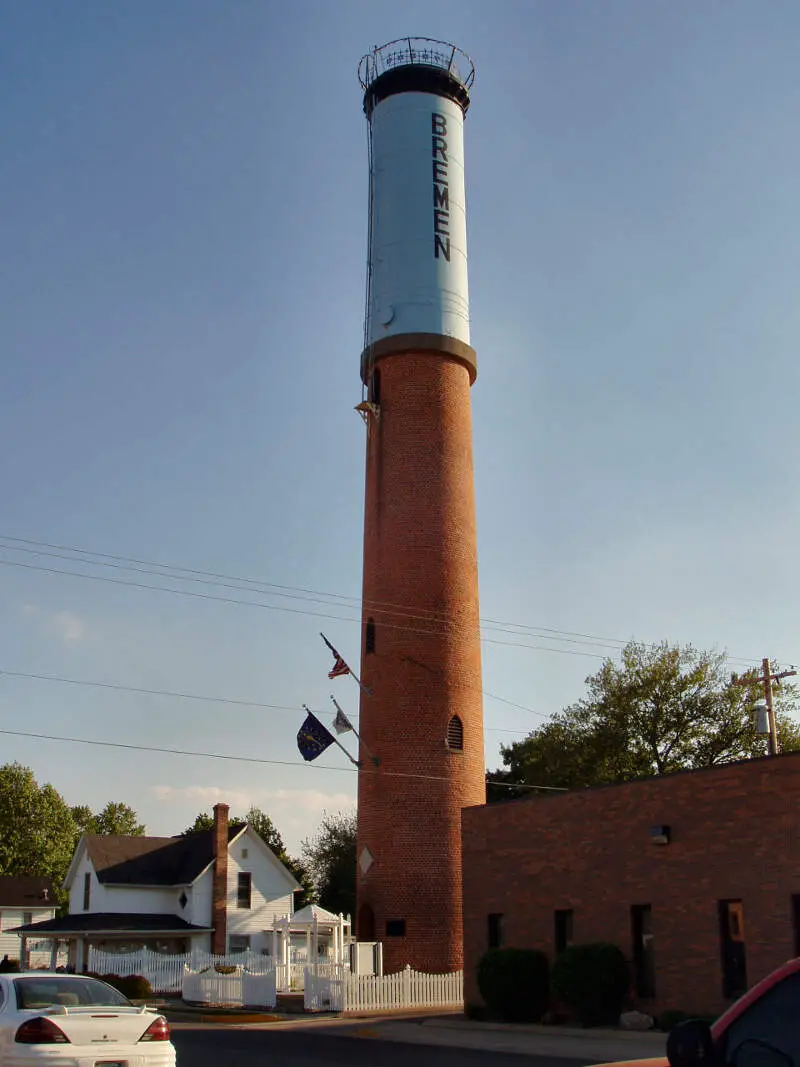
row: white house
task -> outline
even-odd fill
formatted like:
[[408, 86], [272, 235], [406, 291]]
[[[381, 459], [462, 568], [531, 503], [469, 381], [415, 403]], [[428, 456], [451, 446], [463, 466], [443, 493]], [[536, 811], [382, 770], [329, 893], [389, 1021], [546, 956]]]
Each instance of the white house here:
[[[52, 884], [48, 878], [25, 876], [0, 876], [0, 957], [6, 956], [11, 960], [22, 960], [22, 938], [15, 930], [22, 925], [35, 926], [54, 918], [56, 909]], [[50, 958], [50, 945], [43, 954], [35, 949], [28, 961], [33, 965], [46, 965]]]
[[89, 945], [107, 952], [128, 952], [146, 947], [162, 953], [183, 953], [195, 948], [222, 954], [249, 949], [267, 954], [272, 951], [274, 920], [294, 912], [293, 893], [301, 888], [292, 875], [249, 825], [228, 823], [228, 806], [220, 803], [214, 807], [214, 828], [184, 836], [168, 838], [102, 835], [84, 835], [79, 842], [63, 886], [69, 894], [69, 914], [61, 918], [21, 926], [21, 935], [67, 939], [70, 943], [70, 963], [82, 970]]

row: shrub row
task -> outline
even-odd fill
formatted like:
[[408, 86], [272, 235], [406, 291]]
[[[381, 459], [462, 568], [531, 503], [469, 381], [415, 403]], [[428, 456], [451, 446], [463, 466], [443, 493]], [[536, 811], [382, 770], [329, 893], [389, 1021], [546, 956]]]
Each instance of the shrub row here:
[[122, 976], [111, 974], [97, 974], [89, 971], [88, 976], [96, 978], [113, 987], [130, 1000], [145, 1000], [153, 997], [153, 991], [149, 981], [142, 975]]
[[589, 1026], [616, 1024], [622, 1011], [629, 986], [629, 969], [623, 953], [617, 946], [605, 942], [570, 946], [559, 954], [551, 969], [546, 953], [537, 950], [502, 948], [489, 950], [479, 961], [477, 979], [480, 992], [491, 1016], [509, 1022], [540, 1022], [554, 999], [572, 1011], [582, 1025]]

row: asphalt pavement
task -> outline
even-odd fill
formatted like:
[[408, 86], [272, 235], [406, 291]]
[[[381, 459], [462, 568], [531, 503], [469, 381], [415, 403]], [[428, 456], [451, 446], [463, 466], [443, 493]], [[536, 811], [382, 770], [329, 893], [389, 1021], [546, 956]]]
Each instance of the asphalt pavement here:
[[[176, 1023], [173, 1027], [173, 1041], [178, 1051], [178, 1067], [327, 1067], [344, 1063], [353, 1067], [407, 1067], [413, 1057], [414, 1067], [498, 1067], [497, 1051], [435, 1045], [420, 1045], [410, 1050], [405, 1043], [396, 1040], [364, 1039], [352, 1034], [341, 1035], [314, 1027], [279, 1028], [201, 1025]], [[502, 1057], [502, 1067], [586, 1067], [587, 1060], [525, 1054], [506, 1053]]]

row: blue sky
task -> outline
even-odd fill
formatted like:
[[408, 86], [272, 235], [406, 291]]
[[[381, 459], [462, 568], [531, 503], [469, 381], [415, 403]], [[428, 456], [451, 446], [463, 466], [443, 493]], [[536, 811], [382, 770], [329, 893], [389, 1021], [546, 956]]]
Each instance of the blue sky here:
[[[625, 639], [681, 641], [728, 650], [736, 668], [770, 654], [786, 664], [800, 659], [796, 622], [800, 512], [796, 487], [800, 242], [797, 220], [800, 9], [792, 2], [501, 2], [242, 2], [234, 0], [7, 2], [0, 9], [2, 239], [0, 243], [0, 670], [280, 705], [272, 709], [156, 696], [0, 675], [0, 723], [5, 729], [251, 756], [288, 763], [254, 765], [3, 736], [3, 760], [21, 760], [75, 803], [129, 802], [154, 833], [176, 833], [217, 799], [265, 807], [294, 850], [327, 811], [353, 803], [356, 781], [341, 752], [304, 766], [294, 745], [303, 702], [325, 709], [331, 687], [320, 628], [356, 663], [359, 631], [352, 599], [291, 599], [243, 585], [230, 589], [37, 555], [18, 538], [276, 583], [297, 596], [360, 594], [364, 429], [358, 414], [366, 229], [366, 135], [355, 68], [367, 48], [406, 33], [451, 39], [473, 56], [478, 72], [466, 128], [471, 303], [479, 370], [473, 403], [482, 616], [511, 625], [485, 631], [487, 763], [497, 766], [499, 748], [583, 694], [585, 677]], [[257, 603], [229, 603], [33, 569], [42, 566]], [[347, 711], [356, 711], [356, 686], [345, 678], [334, 689]], [[583, 644], [577, 633], [614, 640]]]

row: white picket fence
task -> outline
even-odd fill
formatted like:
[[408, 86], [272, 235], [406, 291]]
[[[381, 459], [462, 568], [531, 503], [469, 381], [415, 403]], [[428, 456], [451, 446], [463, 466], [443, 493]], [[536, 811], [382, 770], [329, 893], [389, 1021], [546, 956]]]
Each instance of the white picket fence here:
[[88, 970], [101, 975], [112, 974], [122, 977], [141, 975], [146, 978], [155, 992], [164, 993], [182, 993], [185, 968], [197, 972], [216, 965], [235, 966], [256, 974], [274, 973], [275, 965], [272, 958], [251, 951], [223, 956], [215, 956], [209, 953], [197, 950], [189, 954], [164, 955], [145, 948], [133, 953], [109, 953], [90, 947], [88, 955]]
[[452, 1007], [457, 1008], [463, 1006], [463, 971], [446, 974], [429, 974], [413, 971], [408, 965], [403, 971], [388, 975], [356, 975], [341, 967], [336, 968], [338, 973], [315, 974], [312, 968], [307, 969], [305, 977], [304, 1001], [306, 1010], [347, 1012], [391, 1010], [413, 1008]]
[[182, 984], [182, 999], [187, 1002], [228, 1006], [261, 1007], [275, 1008], [277, 1000], [276, 978], [274, 968], [266, 973], [253, 974], [239, 967], [233, 974], [220, 974], [213, 968], [198, 972], [185, 969]]

